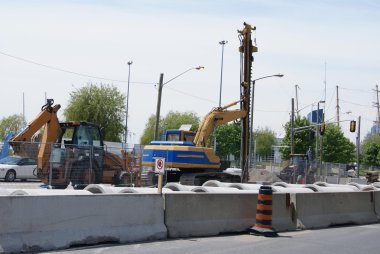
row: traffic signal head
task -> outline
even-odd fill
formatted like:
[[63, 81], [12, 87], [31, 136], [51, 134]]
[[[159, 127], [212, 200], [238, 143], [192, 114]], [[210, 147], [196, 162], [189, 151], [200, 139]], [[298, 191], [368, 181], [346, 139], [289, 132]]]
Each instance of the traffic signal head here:
[[322, 123], [319, 127], [319, 129], [320, 135], [324, 135], [324, 134], [326, 127], [325, 123]]
[[350, 132], [355, 132], [356, 130], [356, 121], [350, 121]]

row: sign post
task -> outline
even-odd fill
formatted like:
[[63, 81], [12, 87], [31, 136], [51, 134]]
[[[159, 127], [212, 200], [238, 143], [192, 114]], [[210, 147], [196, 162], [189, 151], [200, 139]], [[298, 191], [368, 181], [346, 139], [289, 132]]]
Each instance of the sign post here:
[[162, 194], [162, 188], [163, 176], [165, 172], [165, 158], [155, 158], [155, 173], [158, 173], [158, 193]]

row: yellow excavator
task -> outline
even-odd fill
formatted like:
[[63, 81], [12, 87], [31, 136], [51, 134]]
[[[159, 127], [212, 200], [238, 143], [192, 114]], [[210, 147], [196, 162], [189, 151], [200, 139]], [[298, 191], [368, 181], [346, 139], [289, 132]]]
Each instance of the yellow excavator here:
[[109, 152], [105, 149], [99, 125], [88, 122], [58, 122], [57, 113], [61, 106], [58, 104], [53, 106], [54, 100], [49, 98], [46, 103], [41, 109], [41, 111], [34, 120], [30, 122], [24, 130], [9, 141], [16, 155], [33, 158], [37, 158], [37, 176], [44, 183], [56, 188], [65, 188], [71, 183], [74, 187], [81, 188], [88, 184], [93, 183], [126, 184], [131, 183], [133, 180], [131, 173], [130, 161], [125, 150], [120, 150], [121, 156]]
[[[241, 53], [241, 67], [240, 100], [223, 107], [218, 107], [209, 112], [204, 118], [196, 134], [187, 132], [180, 130], [167, 130], [164, 136], [165, 140], [155, 141], [151, 141], [150, 144], [145, 146], [143, 151], [141, 181], [142, 185], [151, 186], [157, 184], [157, 178], [154, 171], [155, 161], [156, 158], [165, 158], [165, 164], [167, 169], [166, 178], [168, 182], [179, 182], [189, 185], [200, 185], [209, 180], [217, 180], [225, 182], [233, 182], [248, 181], [248, 164], [250, 132], [250, 115], [249, 115], [251, 104], [251, 73], [253, 58], [253, 53], [257, 52], [257, 48], [252, 44], [251, 34], [256, 28], [244, 22], [244, 28], [238, 31], [240, 42], [239, 52]], [[242, 132], [241, 133], [241, 160], [242, 176], [225, 173], [220, 166], [220, 159], [215, 153], [213, 148], [207, 146], [207, 141], [215, 127], [238, 119], [241, 119]], [[240, 109], [232, 110], [228, 108], [240, 103]], [[177, 138], [172, 137], [177, 134]]]

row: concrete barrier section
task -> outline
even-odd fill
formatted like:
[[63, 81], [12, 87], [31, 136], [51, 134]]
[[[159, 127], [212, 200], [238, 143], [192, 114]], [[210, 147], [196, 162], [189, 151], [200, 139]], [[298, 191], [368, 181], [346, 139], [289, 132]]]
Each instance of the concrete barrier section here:
[[380, 219], [380, 191], [374, 191], [373, 194], [374, 196], [373, 197], [374, 203], [375, 213], [378, 219]]
[[290, 194], [288, 193], [274, 193], [273, 195], [272, 208], [272, 227], [273, 227], [275, 231], [279, 232], [296, 230], [296, 220], [295, 215], [294, 206], [290, 201]]
[[295, 207], [297, 222], [297, 227], [301, 229], [324, 228], [335, 225], [352, 224], [368, 224], [377, 222], [374, 206], [373, 192], [338, 192], [336, 193], [302, 193], [290, 194], [291, 202]]
[[169, 237], [212, 236], [227, 232], [240, 232], [245, 231], [255, 223], [255, 219], [257, 199], [257, 194], [221, 193], [187, 193], [173, 192], [164, 195], [165, 201], [165, 223], [167, 227]]
[[149, 240], [166, 239], [167, 232], [164, 222], [163, 200], [161, 195], [143, 194], [121, 194], [96, 195], [63, 196], [0, 196], [0, 237], [0, 252], [33, 252], [63, 248], [67, 248], [73, 245], [84, 244], [91, 244], [108, 241], [113, 241], [122, 243]]
[[[223, 233], [238, 232], [242, 232], [247, 230], [255, 224], [256, 209], [257, 201], [257, 194], [243, 193], [193, 193], [176, 193], [169, 193], [164, 195], [165, 201], [165, 223], [167, 227], [169, 237], [213, 236]], [[292, 220], [293, 211], [289, 201], [289, 197], [282, 193], [273, 195], [273, 227], [279, 231], [296, 230], [295, 220]]]

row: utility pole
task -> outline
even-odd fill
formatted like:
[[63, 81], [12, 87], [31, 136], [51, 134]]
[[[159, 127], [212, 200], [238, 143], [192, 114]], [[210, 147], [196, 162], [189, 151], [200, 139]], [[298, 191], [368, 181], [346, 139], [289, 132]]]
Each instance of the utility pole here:
[[337, 112], [337, 126], [340, 127], [340, 117], [339, 112], [340, 114], [339, 98], [339, 90], [337, 85], [336, 88], [336, 92], [337, 98], [336, 96], [337, 102], [336, 108]]
[[376, 96], [377, 100], [375, 104], [375, 107], [377, 107], [377, 118], [376, 122], [377, 126], [376, 132], [379, 133], [380, 131], [380, 109], [379, 98], [379, 94], [378, 85], [376, 85], [376, 90], [373, 90], [376, 92]]
[[291, 154], [294, 154], [294, 98], [292, 98], [291, 102], [291, 106], [292, 110], [291, 113]]
[[158, 140], [159, 136], [159, 121], [160, 115], [161, 99], [163, 84], [163, 78], [164, 74], [162, 72], [160, 75], [158, 90], [158, 96], [156, 112], [156, 121], [155, 125], [154, 140]]
[[298, 96], [298, 91], [299, 87], [296, 83], [295, 87], [296, 101], [296, 109], [297, 117], [299, 117], [299, 108], [298, 107], [299, 103]]
[[357, 165], [357, 175], [359, 178], [360, 159], [359, 161], [360, 155], [360, 130], [361, 120], [361, 116], [359, 116], [358, 119], [357, 137], [356, 139], [357, 155], [356, 153]]
[[131, 64], [134, 62], [130, 61], [126, 64], [128, 64], [128, 79], [127, 92], [127, 96], [126, 113], [126, 120], [125, 131], [125, 135], [124, 140], [127, 147], [128, 126], [128, 116], [129, 102], [129, 98], [130, 82], [130, 72]]

